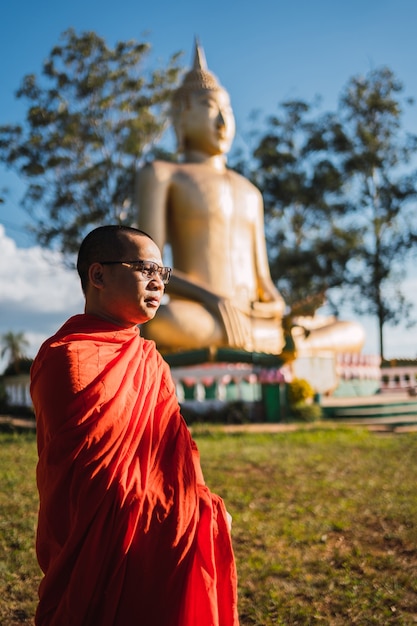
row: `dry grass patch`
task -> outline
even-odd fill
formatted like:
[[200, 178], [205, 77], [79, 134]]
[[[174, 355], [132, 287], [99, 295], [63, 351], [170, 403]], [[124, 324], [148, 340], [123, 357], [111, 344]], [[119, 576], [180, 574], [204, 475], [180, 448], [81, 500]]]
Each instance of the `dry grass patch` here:
[[415, 493], [415, 476], [417, 461], [417, 437], [413, 435], [375, 435], [362, 430], [322, 429], [280, 434], [224, 436], [209, 430], [197, 437], [207, 482], [223, 496], [234, 518], [233, 535], [240, 582], [240, 610], [242, 626], [325, 624], [340, 626], [348, 624], [409, 625], [417, 622], [417, 499]]
[[[222, 495], [233, 518], [233, 538], [239, 574], [239, 608], [242, 626], [341, 625], [411, 625], [417, 623], [417, 503], [415, 481], [417, 458], [417, 438], [415, 434], [380, 435], [360, 430], [317, 427], [279, 434], [224, 434], [217, 426], [193, 426], [193, 434], [199, 446], [206, 480], [213, 490]], [[35, 481], [36, 448], [34, 435], [0, 434], [0, 626], [32, 623], [40, 574], [35, 559], [34, 544], [37, 504]]]

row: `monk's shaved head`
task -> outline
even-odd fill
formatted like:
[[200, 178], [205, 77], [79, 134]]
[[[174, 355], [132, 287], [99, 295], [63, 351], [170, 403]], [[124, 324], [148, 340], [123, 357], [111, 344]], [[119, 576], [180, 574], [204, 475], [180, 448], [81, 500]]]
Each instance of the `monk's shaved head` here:
[[92, 263], [108, 260], [117, 260], [123, 258], [126, 248], [127, 240], [129, 235], [138, 235], [147, 237], [152, 240], [152, 238], [146, 232], [132, 227], [120, 225], [106, 225], [97, 228], [90, 232], [82, 242], [79, 250], [77, 262], [77, 270], [80, 277], [82, 289], [85, 294], [88, 282], [88, 272]]

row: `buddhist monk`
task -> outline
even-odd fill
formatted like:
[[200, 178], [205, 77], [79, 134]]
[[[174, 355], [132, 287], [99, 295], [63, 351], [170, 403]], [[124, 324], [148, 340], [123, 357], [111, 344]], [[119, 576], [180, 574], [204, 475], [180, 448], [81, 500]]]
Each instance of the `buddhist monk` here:
[[40, 585], [35, 624], [42, 626], [237, 626], [236, 573], [228, 517], [222, 500], [205, 486], [196, 446], [181, 415], [169, 369], [152, 342], [141, 337], [139, 327], [155, 317], [172, 270], [163, 266], [159, 248], [146, 233], [130, 227], [104, 226], [91, 231], [80, 246], [77, 266], [85, 296], [85, 313], [73, 316], [41, 347], [31, 369], [31, 392], [36, 416], [38, 452], [37, 480], [40, 502], [36, 544], [39, 563], [44, 575]]
[[[263, 201], [260, 191], [244, 177], [228, 168], [226, 157], [235, 135], [235, 122], [228, 93], [208, 69], [202, 48], [196, 44], [193, 68], [187, 73], [181, 86], [175, 93], [172, 104], [172, 120], [177, 138], [180, 163], [157, 160], [148, 163], [138, 171], [136, 194], [139, 226], [151, 234], [161, 250], [169, 247], [174, 270], [168, 290], [169, 301], [162, 306], [157, 317], [146, 326], [144, 333], [155, 340], [159, 348], [165, 353], [203, 348], [226, 347], [280, 355], [285, 343], [283, 328], [285, 304], [271, 278], [265, 242]], [[331, 319], [297, 320], [298, 326], [308, 326], [308, 339], [304, 330], [294, 335], [298, 351], [329, 349], [343, 352], [361, 349], [364, 339], [363, 329], [357, 325]]]

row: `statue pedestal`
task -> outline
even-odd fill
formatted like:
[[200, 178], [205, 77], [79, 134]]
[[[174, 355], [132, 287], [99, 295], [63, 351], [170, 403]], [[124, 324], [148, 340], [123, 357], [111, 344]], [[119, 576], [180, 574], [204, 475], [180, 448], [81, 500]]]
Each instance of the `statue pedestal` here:
[[229, 348], [218, 348], [208, 347], [203, 349], [168, 353], [162, 353], [163, 357], [171, 367], [181, 367], [197, 365], [208, 363], [247, 363], [264, 367], [270, 367], [279, 368], [284, 364], [285, 360], [279, 355], [251, 352]]
[[249, 406], [261, 408], [262, 421], [277, 422], [285, 420], [286, 401], [285, 384], [291, 377], [290, 370], [281, 357], [272, 354], [254, 353], [224, 348], [214, 350], [208, 348], [204, 350], [187, 351], [163, 355], [169, 364], [180, 404], [193, 406], [195, 410], [199, 404], [202, 410], [206, 404], [208, 412], [212, 406], [218, 410], [218, 406], [242, 402]]

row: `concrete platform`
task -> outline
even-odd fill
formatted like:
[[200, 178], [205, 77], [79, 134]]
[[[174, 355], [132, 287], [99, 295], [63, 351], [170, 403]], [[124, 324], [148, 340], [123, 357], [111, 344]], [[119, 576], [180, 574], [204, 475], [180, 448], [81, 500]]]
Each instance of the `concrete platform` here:
[[323, 410], [324, 417], [337, 423], [347, 425], [360, 425], [379, 431], [412, 432], [417, 431], [417, 398], [405, 392], [397, 392], [390, 394], [385, 393], [366, 397], [346, 398], [323, 398], [320, 403]]

